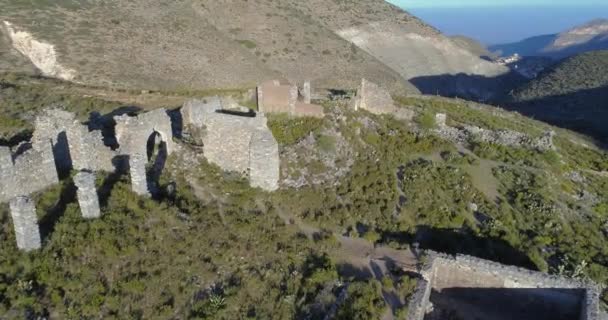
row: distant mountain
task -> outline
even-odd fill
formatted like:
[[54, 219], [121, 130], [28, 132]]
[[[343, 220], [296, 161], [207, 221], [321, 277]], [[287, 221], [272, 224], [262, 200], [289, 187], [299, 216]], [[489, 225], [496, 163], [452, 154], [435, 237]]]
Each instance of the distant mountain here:
[[503, 56], [510, 56], [516, 54], [523, 56], [541, 56], [559, 59], [567, 57], [576, 54], [590, 51], [608, 49], [608, 19], [597, 19], [586, 24], [579, 26], [558, 34], [543, 35], [529, 38], [516, 43], [502, 44], [489, 46], [489, 50]]
[[587, 133], [608, 142], [608, 94], [608, 51], [592, 51], [567, 58], [542, 72], [537, 78], [528, 82], [512, 92], [510, 104], [521, 112], [539, 119]]
[[407, 80], [419, 77], [461, 73], [483, 76], [493, 76], [509, 71], [506, 67], [485, 60], [455, 43], [432, 27], [401, 9], [382, 0], [345, 1], [341, 0], [284, 0], [262, 1], [224, 0], [190, 0], [176, 1], [154, 0], [64, 1], [26, 1], [0, 0], [0, 63], [0, 71], [27, 70], [30, 61], [46, 75], [92, 85], [127, 88], [166, 89], [249, 87], [266, 79], [279, 78], [293, 81], [312, 80], [315, 86], [330, 88], [355, 88], [363, 76], [394, 91], [418, 92]]

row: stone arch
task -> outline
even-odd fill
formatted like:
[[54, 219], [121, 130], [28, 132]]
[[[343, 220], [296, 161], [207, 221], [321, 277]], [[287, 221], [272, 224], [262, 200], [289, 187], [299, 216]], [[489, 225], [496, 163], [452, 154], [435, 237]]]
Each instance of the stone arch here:
[[148, 187], [151, 193], [155, 194], [158, 190], [158, 182], [165, 166], [168, 155], [167, 142], [161, 133], [157, 131], [153, 131], [148, 138], [146, 145], [146, 153], [147, 157], [146, 170], [146, 175]]
[[[119, 153], [129, 157], [129, 164], [132, 186], [133, 191], [141, 195], [150, 196], [155, 192], [154, 185], [151, 181], [148, 169], [148, 163], [154, 152], [148, 152], [148, 147], [150, 143], [153, 147], [157, 145], [161, 147], [162, 153], [160, 158], [154, 157], [159, 160], [154, 166], [160, 167], [164, 167], [164, 163], [173, 150], [172, 131], [172, 125], [171, 120], [165, 109], [158, 109], [134, 117], [130, 117], [126, 115], [115, 117], [116, 125], [115, 129], [116, 133], [116, 137], [120, 146]], [[157, 170], [156, 176], [160, 175], [161, 170]]]

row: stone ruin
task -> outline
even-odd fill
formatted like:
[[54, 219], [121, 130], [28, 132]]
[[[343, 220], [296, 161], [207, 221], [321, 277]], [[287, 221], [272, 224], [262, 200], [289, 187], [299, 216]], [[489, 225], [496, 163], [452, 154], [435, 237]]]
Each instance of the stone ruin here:
[[[174, 150], [172, 123], [166, 109], [161, 108], [132, 117], [125, 115], [114, 117], [116, 124], [115, 129], [116, 139], [119, 145], [118, 153], [128, 157], [128, 164], [132, 187], [133, 191], [140, 195], [149, 196], [157, 192], [157, 188], [154, 184], [164, 167], [166, 159]], [[147, 169], [147, 164], [153, 160], [151, 173]]]
[[452, 127], [447, 124], [447, 114], [436, 114], [435, 120], [437, 128], [433, 131], [440, 136], [455, 143], [463, 144], [467, 144], [472, 140], [477, 140], [483, 142], [510, 147], [534, 149], [543, 152], [554, 150], [553, 138], [555, 134], [553, 131], [545, 132], [540, 138], [533, 138], [528, 135], [522, 133], [509, 130], [489, 130], [475, 126], [467, 125], [460, 127]]
[[468, 320], [482, 319], [487, 320], [540, 320], [544, 319], [551, 320], [600, 320], [599, 300], [601, 288], [595, 284], [553, 276], [463, 255], [451, 256], [428, 251], [417, 288], [409, 303], [407, 320], [459, 319]]
[[324, 117], [323, 107], [311, 103], [311, 84], [307, 81], [300, 89], [298, 86], [281, 84], [277, 79], [260, 84], [257, 88], [258, 111], [262, 113], [286, 113], [292, 116], [297, 116]]
[[365, 79], [361, 79], [361, 84], [352, 102], [352, 107], [355, 111], [364, 110], [377, 115], [390, 114], [394, 115], [397, 119], [406, 120], [411, 120], [414, 116], [414, 112], [408, 109], [396, 107], [390, 93], [376, 84]]
[[267, 191], [273, 191], [278, 189], [280, 170], [280, 165], [278, 144], [267, 125], [267, 120], [263, 113], [252, 114], [238, 114], [225, 112], [221, 101], [217, 96], [204, 100], [192, 100], [185, 103], [181, 110], [182, 121], [185, 131], [191, 135], [195, 135], [201, 140], [203, 147], [203, 153], [210, 162], [216, 164], [224, 170], [242, 173], [249, 176], [250, 184], [255, 187], [259, 187]]
[[[101, 210], [95, 182], [97, 172], [115, 172], [128, 167], [133, 191], [141, 196], [151, 196], [159, 191], [156, 184], [164, 167], [167, 157], [178, 148], [173, 139], [173, 128], [183, 124], [171, 120], [166, 109], [159, 109], [133, 116], [126, 115], [114, 116], [113, 136], [108, 141], [116, 141], [115, 145], [105, 145], [102, 130], [90, 131], [88, 126], [79, 122], [72, 113], [56, 109], [46, 109], [35, 119], [35, 129], [31, 141], [20, 144], [12, 150], [8, 147], [0, 146], [0, 203], [9, 202], [18, 248], [28, 252], [42, 247], [34, 200], [29, 196], [58, 184], [61, 178], [67, 178], [72, 170], [77, 172], [72, 178], [83, 218], [90, 219], [101, 217]], [[262, 113], [254, 117], [228, 112], [222, 108], [219, 98], [215, 97], [206, 102], [195, 100], [185, 104], [181, 111], [183, 123], [188, 128], [199, 128], [202, 135], [204, 154], [210, 162], [218, 164], [222, 169], [248, 174], [252, 186], [271, 191], [278, 189], [279, 173], [279, 161], [278, 144], [267, 126], [267, 120]], [[92, 122], [90, 127], [103, 127]]]

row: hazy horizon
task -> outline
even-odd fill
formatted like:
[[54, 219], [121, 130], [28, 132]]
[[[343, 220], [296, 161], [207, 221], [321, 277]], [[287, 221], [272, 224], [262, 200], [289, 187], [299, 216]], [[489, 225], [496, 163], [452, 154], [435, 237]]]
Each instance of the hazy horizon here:
[[506, 1], [498, 2], [493, 5], [473, 5], [474, 1], [461, 1], [459, 6], [453, 2], [441, 1], [424, 5], [416, 1], [400, 0], [390, 0], [390, 2], [399, 6], [440, 30], [447, 35], [462, 35], [474, 38], [487, 45], [515, 42], [534, 36], [558, 33], [578, 25], [600, 18], [608, 19], [608, 4], [593, 4], [593, 1], [582, 1], [585, 5], [574, 6], [563, 0], [560, 5], [549, 5], [542, 1], [531, 2], [525, 5], [517, 1], [511, 1], [518, 6], [505, 6]]

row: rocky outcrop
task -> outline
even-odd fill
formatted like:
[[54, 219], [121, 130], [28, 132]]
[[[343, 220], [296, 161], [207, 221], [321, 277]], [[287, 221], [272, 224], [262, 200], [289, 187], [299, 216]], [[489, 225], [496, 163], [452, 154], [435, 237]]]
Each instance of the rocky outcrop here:
[[36, 39], [29, 33], [25, 31], [18, 31], [9, 21], [4, 21], [4, 25], [12, 42], [13, 47], [26, 57], [46, 76], [72, 81], [76, 76], [76, 71], [62, 66], [58, 61], [58, 55], [53, 45], [48, 43], [43, 42]]

